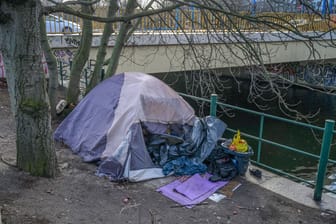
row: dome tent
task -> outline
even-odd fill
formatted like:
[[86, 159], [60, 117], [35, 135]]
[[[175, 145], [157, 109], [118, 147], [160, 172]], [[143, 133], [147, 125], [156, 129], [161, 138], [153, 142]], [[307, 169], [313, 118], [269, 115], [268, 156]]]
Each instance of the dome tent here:
[[194, 110], [186, 101], [167, 85], [155, 77], [146, 74], [133, 72], [129, 72], [116, 75], [104, 81], [94, 88], [76, 107], [64, 120], [55, 131], [54, 135], [55, 141], [60, 141], [69, 146], [74, 153], [79, 154], [85, 162], [101, 161], [97, 172], [100, 175], [107, 175], [113, 180], [127, 179], [131, 181], [139, 181], [163, 176], [162, 169], [153, 163], [146, 148], [144, 128], [150, 133], [161, 134], [166, 133], [168, 129], [182, 130], [181, 128], [185, 126], [192, 126], [195, 119]]

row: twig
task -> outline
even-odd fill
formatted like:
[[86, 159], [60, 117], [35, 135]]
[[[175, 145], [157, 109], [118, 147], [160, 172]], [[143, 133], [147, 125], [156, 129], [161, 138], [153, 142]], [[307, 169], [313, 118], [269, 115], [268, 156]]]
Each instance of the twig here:
[[[323, 211], [323, 212], [328, 214], [331, 215], [336, 215], [336, 212], [332, 210], [328, 209], [325, 209], [321, 211]], [[0, 222], [0, 224], [1, 224], [1, 223]]]
[[123, 211], [127, 209], [130, 209], [131, 208], [140, 206], [142, 204], [138, 203], [140, 204], [137, 204], [126, 206], [121, 209], [119, 214], [122, 214]]
[[11, 167], [17, 168], [17, 165], [15, 164], [13, 164], [7, 161], [3, 158], [3, 155], [0, 156], [0, 161], [7, 165]]
[[153, 210], [149, 209], [149, 212], [151, 216], [151, 224], [157, 224], [156, 215], [156, 214]]
[[238, 207], [236, 208], [241, 209], [252, 210], [254, 210], [250, 208], [237, 205], [234, 207]]
[[208, 205], [208, 202], [202, 202], [204, 203], [192, 204], [178, 205], [170, 206], [170, 208], [187, 207], [185, 206], [195, 206]]

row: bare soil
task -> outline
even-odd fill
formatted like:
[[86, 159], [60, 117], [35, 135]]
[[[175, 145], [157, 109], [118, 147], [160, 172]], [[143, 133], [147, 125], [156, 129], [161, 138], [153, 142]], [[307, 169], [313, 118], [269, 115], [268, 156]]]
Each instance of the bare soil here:
[[[323, 211], [306, 207], [246, 181], [241, 177], [237, 178], [243, 185], [234, 192], [232, 199], [225, 199], [217, 203], [208, 199], [205, 204], [190, 209], [179, 207], [173, 202], [154, 190], [158, 187], [172, 180], [172, 177], [138, 183], [113, 183], [106, 179], [95, 176], [96, 165], [82, 162], [80, 158], [72, 153], [68, 148], [58, 145], [57, 151], [60, 173], [58, 177], [53, 179], [40, 178], [31, 176], [0, 160], [0, 213], [2, 224], [45, 224], [54, 223], [61, 224], [122, 223], [135, 223], [139, 224], [160, 223], [166, 224], [187, 223], [232, 223], [236, 224], [279, 223], [299, 223], [315, 224], [325, 223], [336, 224], [336, 215]], [[10, 110], [7, 90], [0, 87], [0, 153], [4, 161], [15, 164], [16, 151], [15, 144], [15, 131], [13, 119]]]

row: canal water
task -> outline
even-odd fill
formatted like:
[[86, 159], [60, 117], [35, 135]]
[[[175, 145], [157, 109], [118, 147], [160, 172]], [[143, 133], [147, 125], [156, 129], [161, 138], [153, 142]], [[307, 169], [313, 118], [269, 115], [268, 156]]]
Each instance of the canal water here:
[[[323, 135], [319, 132], [313, 132], [309, 129], [265, 118], [264, 129], [264, 138], [268, 140], [297, 148], [313, 154], [320, 155], [320, 142]], [[263, 143], [261, 155], [261, 162], [273, 167], [296, 175], [307, 180], [314, 181], [316, 173], [318, 161], [313, 158], [273, 146], [269, 144]], [[300, 87], [291, 87], [288, 91], [287, 98], [291, 103], [302, 102], [295, 108], [299, 111], [304, 114], [320, 112], [313, 120], [313, 125], [319, 126], [323, 127], [326, 119], [336, 119], [336, 96], [324, 94], [319, 92], [313, 92]], [[239, 80], [241, 83], [239, 91], [235, 82], [232, 78], [223, 77], [230, 88], [217, 89], [218, 93], [221, 97], [220, 102], [254, 110], [259, 111], [256, 106], [248, 102], [249, 80]], [[231, 117], [224, 113], [217, 114], [230, 128], [235, 129], [258, 136], [259, 130], [259, 117], [255, 115], [250, 115], [244, 112], [231, 111]], [[184, 76], [176, 74], [160, 75], [158, 77], [174, 88], [177, 92], [186, 92], [186, 88], [191, 88], [186, 86]], [[275, 101], [267, 103], [270, 109], [262, 112], [287, 118], [278, 108], [278, 103]], [[209, 108], [202, 108], [193, 101], [187, 99], [190, 104], [194, 107], [199, 116], [203, 116], [199, 111], [209, 111]], [[256, 160], [257, 142], [251, 139], [247, 139], [248, 143], [253, 147], [255, 154], [252, 159]], [[333, 145], [330, 153], [330, 158], [336, 160], [336, 145]], [[328, 166], [327, 176], [333, 173], [336, 173], [336, 166]], [[232, 138], [232, 134], [226, 130], [223, 137]]]

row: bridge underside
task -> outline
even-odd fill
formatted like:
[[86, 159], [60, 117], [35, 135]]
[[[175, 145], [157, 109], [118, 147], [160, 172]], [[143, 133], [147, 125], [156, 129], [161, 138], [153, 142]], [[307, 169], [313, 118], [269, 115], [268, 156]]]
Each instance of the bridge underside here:
[[[184, 71], [207, 69], [218, 69], [232, 67], [239, 67], [255, 65], [266, 64], [332, 60], [336, 58], [336, 52], [333, 46], [332, 37], [326, 35], [318, 40], [308, 41], [302, 41], [302, 38], [292, 35], [292, 38], [280, 33], [275, 34], [271, 33], [251, 33], [245, 34], [244, 39], [237, 39], [237, 37], [227, 36], [223, 33], [210, 34], [200, 33], [179, 34], [165, 33], [156, 34], [154, 33], [139, 33], [132, 36], [123, 49], [117, 72], [136, 71], [148, 73], [158, 73]], [[56, 51], [55, 54], [61, 61], [65, 57], [71, 57], [79, 43], [80, 37], [76, 35], [67, 36], [65, 35], [49, 36], [51, 47]], [[90, 59], [95, 61], [100, 39], [100, 35], [95, 35], [93, 41], [93, 43], [90, 54]], [[116, 36], [112, 35], [108, 44], [107, 55], [111, 55]]]
[[[219, 39], [215, 36], [209, 37], [203, 33], [197, 35], [193, 34], [176, 36], [168, 33], [165, 35], [161, 34], [160, 35], [150, 34], [135, 34], [128, 42], [122, 51], [117, 72], [123, 72], [134, 71], [148, 73], [163, 73], [202, 70], [222, 70], [228, 68], [247, 68], [251, 66], [263, 64], [270, 72], [277, 73], [282, 72], [290, 81], [298, 78], [293, 76], [299, 74], [306, 77], [309, 72], [310, 66], [307, 74], [307, 65], [312, 64], [327, 63], [331, 70], [328, 75], [335, 73], [335, 78], [332, 78], [328, 85], [333, 82], [336, 86], [336, 70], [333, 65], [336, 58], [336, 51], [330, 37], [318, 40], [308, 42], [286, 38], [286, 36], [256, 33], [252, 33], [248, 36], [251, 41], [245, 42], [237, 40], [233, 42], [231, 38], [223, 39]], [[55, 55], [64, 65], [69, 64], [73, 56], [79, 41], [79, 36], [50, 36], [50, 41]], [[94, 64], [100, 40], [100, 36], [95, 36], [93, 40], [90, 56], [89, 67]], [[111, 55], [116, 38], [112, 36], [108, 45], [107, 51], [107, 55]], [[311, 76], [314, 77], [325, 69], [324, 67], [316, 68], [316, 66], [311, 68]], [[280, 72], [277, 64], [283, 64]], [[244, 72], [240, 72], [236, 74], [244, 76]]]
[[[177, 45], [161, 46], [135, 46], [124, 47], [117, 72], [134, 71], [139, 71], [147, 73], [159, 73], [185, 71], [208, 69], [219, 69], [237, 67], [242, 67], [261, 64], [258, 58], [254, 58], [249, 54], [257, 53], [264, 64], [272, 64], [297, 62], [306, 63], [310, 61], [333, 61], [336, 57], [336, 52], [334, 48], [330, 47], [324, 47], [317, 43], [314, 44], [313, 49], [300, 42], [274, 42], [270, 43], [259, 43], [257, 48], [259, 52], [247, 52], [246, 48], [242, 48], [242, 45], [234, 44], [221, 44], [186, 46]], [[94, 59], [98, 49], [91, 49], [91, 58]]]

